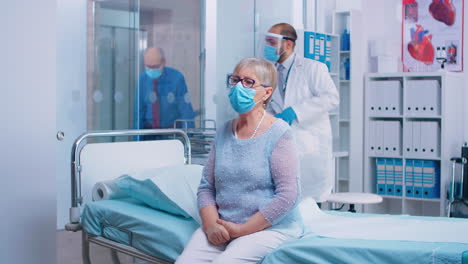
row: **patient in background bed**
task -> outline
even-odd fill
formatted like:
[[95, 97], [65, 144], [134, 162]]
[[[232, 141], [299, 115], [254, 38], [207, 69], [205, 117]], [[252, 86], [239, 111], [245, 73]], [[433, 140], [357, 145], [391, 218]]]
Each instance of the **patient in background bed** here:
[[297, 206], [300, 200], [299, 177], [299, 160], [294, 138], [287, 123], [265, 112], [265, 108], [277, 84], [277, 73], [274, 65], [264, 59], [246, 58], [239, 62], [229, 79], [230, 87], [229, 98], [231, 105], [239, 115], [236, 119], [229, 121], [217, 132], [216, 141], [210, 153], [198, 190], [198, 203], [202, 220], [202, 227], [196, 230], [176, 263], [258, 263], [267, 254], [284, 242], [299, 238], [303, 233], [303, 224]]

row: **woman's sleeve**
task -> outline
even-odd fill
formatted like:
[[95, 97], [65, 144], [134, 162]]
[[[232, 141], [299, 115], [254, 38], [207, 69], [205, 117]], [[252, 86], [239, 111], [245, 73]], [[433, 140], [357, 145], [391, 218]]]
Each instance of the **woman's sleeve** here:
[[299, 158], [295, 140], [290, 129], [283, 134], [276, 144], [272, 152], [270, 159], [270, 169], [275, 189], [275, 195], [273, 200], [260, 209], [260, 212], [269, 223], [273, 225], [280, 221], [285, 216], [295, 207], [300, 199], [299, 176], [300, 172], [299, 167]]
[[204, 207], [211, 205], [216, 205], [215, 198], [215, 186], [214, 179], [215, 157], [215, 144], [213, 144], [209, 155], [207, 163], [204, 167], [200, 184], [198, 188], [197, 196], [198, 204], [198, 208], [201, 209]]

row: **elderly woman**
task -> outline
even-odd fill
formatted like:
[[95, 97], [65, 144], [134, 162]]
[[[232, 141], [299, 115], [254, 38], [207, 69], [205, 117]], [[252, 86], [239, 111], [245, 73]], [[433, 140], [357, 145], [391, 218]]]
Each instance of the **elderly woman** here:
[[270, 98], [277, 83], [277, 73], [273, 64], [263, 59], [253, 58], [245, 58], [235, 67], [234, 72], [229, 78], [230, 87], [229, 100], [234, 110], [239, 113], [239, 117], [226, 123], [222, 128], [217, 131], [216, 141], [209, 156], [198, 191], [198, 202], [203, 226], [195, 231], [181, 256], [176, 263], [256, 263], [275, 248], [286, 241], [300, 237], [303, 232], [303, 224], [296, 206], [300, 198], [299, 189], [299, 161], [294, 139], [288, 124], [265, 112], [265, 106]]

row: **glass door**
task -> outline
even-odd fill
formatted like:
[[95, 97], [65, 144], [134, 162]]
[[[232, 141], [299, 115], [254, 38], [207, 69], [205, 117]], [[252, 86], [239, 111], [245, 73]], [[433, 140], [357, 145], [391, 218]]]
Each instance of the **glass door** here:
[[88, 76], [88, 130], [104, 130], [133, 129], [135, 89], [138, 85], [138, 72], [143, 68], [142, 61], [143, 52], [146, 47], [146, 32], [139, 29], [139, 1], [93, 1], [94, 16], [92, 17], [93, 31], [89, 36], [92, 40], [93, 45], [88, 48], [89, 65], [92, 69]]
[[98, 130], [129, 129], [135, 128], [135, 123], [139, 110], [135, 103], [135, 99], [140, 93], [140, 76], [145, 73], [143, 55], [147, 47], [159, 47], [165, 51], [166, 66], [178, 71], [187, 88], [189, 96], [181, 97], [186, 102], [191, 102], [194, 111], [200, 113], [203, 109], [200, 102], [201, 87], [200, 82], [201, 69], [199, 59], [201, 47], [201, 0], [190, 1], [180, 0], [89, 0], [85, 1], [69, 1], [59, 9], [61, 37], [58, 54], [58, 67], [63, 69], [57, 79], [57, 119], [57, 137], [59, 145], [57, 159], [57, 227], [62, 230], [68, 221], [70, 202], [70, 150], [75, 139], [84, 132]]
[[[132, 128], [134, 120], [133, 110], [135, 93], [134, 88], [138, 81], [137, 71], [143, 67], [141, 58], [146, 44], [146, 32], [142, 31], [138, 32], [134, 29], [112, 26], [99, 26], [99, 34], [96, 34], [96, 48], [97, 54], [95, 63], [96, 67], [95, 79], [92, 96], [92, 116], [90, 116], [91, 130], [102, 130], [127, 129]], [[132, 38], [135, 34], [139, 37], [138, 42], [142, 44], [136, 53], [132, 52], [134, 44]]]
[[[201, 84], [201, 19], [202, 1], [185, 1], [181, 0], [171, 1], [139, 0], [110, 0], [94, 2], [93, 30], [91, 51], [88, 55], [92, 69], [88, 77], [88, 130], [140, 129], [151, 128], [171, 128], [182, 119], [198, 119], [203, 114]], [[153, 65], [162, 73], [159, 77], [150, 76]], [[144, 60], [146, 50], [155, 48], [157, 55], [149, 51], [148, 61]], [[157, 117], [155, 111], [156, 107], [158, 110]], [[198, 122], [191, 122], [192, 126]]]

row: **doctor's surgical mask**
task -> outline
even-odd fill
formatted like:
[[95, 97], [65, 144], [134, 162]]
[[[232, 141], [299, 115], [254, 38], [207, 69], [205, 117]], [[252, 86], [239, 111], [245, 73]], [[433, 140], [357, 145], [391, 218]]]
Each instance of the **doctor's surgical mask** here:
[[273, 62], [277, 62], [279, 59], [281, 55], [282, 54], [277, 54], [278, 52], [278, 48], [269, 45], [265, 45], [264, 50], [264, 55], [265, 59], [266, 59]]
[[152, 69], [147, 67], [146, 66], [145, 73], [152, 79], [156, 79], [160, 77], [162, 73], [161, 68]]

